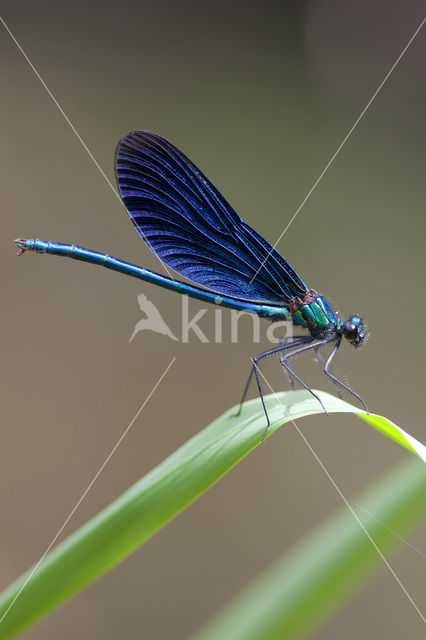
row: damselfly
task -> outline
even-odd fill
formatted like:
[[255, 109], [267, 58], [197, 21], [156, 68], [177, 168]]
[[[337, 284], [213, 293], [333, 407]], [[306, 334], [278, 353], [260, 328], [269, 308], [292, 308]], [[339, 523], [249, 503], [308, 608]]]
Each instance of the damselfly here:
[[324, 372], [338, 388], [346, 389], [366, 407], [362, 398], [330, 372], [330, 365], [338, 350], [344, 337], [355, 347], [362, 345], [368, 335], [365, 324], [357, 314], [343, 321], [323, 296], [313, 289], [309, 289], [298, 274], [276, 250], [254, 230], [244, 222], [212, 184], [194, 164], [172, 144], [156, 134], [136, 130], [119, 141], [115, 156], [115, 171], [119, 191], [129, 216], [141, 237], [166, 266], [204, 288], [193, 286], [101, 253], [73, 245], [34, 239], [17, 239], [18, 255], [28, 250], [68, 257], [103, 266], [200, 300], [232, 309], [250, 311], [271, 321], [288, 320], [306, 332], [253, 358], [253, 363], [240, 406], [245, 400], [251, 379], [254, 374], [267, 420], [266, 432], [270, 423], [259, 378], [259, 361], [268, 356], [277, 353], [285, 370], [322, 403], [319, 398], [290, 367], [289, 360], [299, 354], [312, 350], [316, 352], [331, 343], [333, 348], [327, 359], [322, 361]]

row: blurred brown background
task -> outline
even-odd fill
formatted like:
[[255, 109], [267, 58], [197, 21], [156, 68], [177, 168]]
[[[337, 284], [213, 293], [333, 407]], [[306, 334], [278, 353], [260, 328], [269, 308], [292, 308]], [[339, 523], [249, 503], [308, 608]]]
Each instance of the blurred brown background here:
[[[158, 270], [158, 262], [138, 238], [116, 198], [6, 31], [2, 28], [2, 213], [2, 407], [0, 567], [2, 588], [36, 562], [174, 355], [175, 363], [63, 534], [68, 535], [186, 440], [239, 399], [249, 368], [249, 357], [263, 348], [252, 344], [248, 325], [238, 344], [179, 344], [157, 334], [141, 333], [129, 344], [134, 325], [141, 318], [136, 295], [142, 291], [156, 304], [174, 331], [180, 331], [180, 297], [85, 264], [34, 255], [15, 258], [12, 240], [19, 235], [82, 244]], [[271, 242], [275, 241], [424, 16], [422, 2], [198, 2], [5, 2], [3, 17], [111, 181], [115, 142], [132, 129], [150, 129], [175, 142], [210, 178], [242, 216]], [[372, 337], [360, 353], [344, 345], [335, 364], [376, 413], [383, 413], [424, 442], [424, 246], [426, 226], [424, 212], [425, 82], [426, 32], [421, 32], [278, 247], [309, 283], [335, 302], [344, 316], [357, 311], [368, 319]], [[61, 637], [183, 639], [211, 616], [261, 570], [340, 505], [340, 499], [296, 431], [283, 428], [136, 554], [22, 636], [32, 640]], [[346, 496], [350, 497], [407, 454], [352, 416], [318, 416], [298, 424]], [[318, 639], [417, 639], [423, 636], [422, 622], [384, 565], [359, 595], [318, 635]], [[424, 603], [424, 560], [404, 545], [390, 562], [420, 608]], [[298, 371], [315, 386], [333, 391], [309, 357], [298, 361]], [[277, 390], [289, 386], [276, 360], [267, 361], [264, 371]], [[410, 536], [410, 542], [424, 550], [424, 529]], [[200, 324], [208, 332], [214, 310]], [[190, 301], [193, 314], [203, 305]]]

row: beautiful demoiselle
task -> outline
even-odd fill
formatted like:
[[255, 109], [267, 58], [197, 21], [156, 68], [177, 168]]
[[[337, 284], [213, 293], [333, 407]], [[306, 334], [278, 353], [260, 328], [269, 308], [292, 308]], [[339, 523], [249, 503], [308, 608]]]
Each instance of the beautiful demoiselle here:
[[115, 156], [115, 170], [119, 191], [129, 216], [141, 237], [163, 262], [176, 272], [204, 288], [198, 288], [104, 254], [73, 245], [33, 239], [16, 239], [20, 254], [27, 250], [64, 256], [103, 266], [200, 300], [233, 309], [250, 311], [271, 321], [287, 320], [307, 331], [302, 335], [292, 336], [292, 340], [256, 356], [243, 394], [242, 405], [254, 373], [269, 427], [269, 419], [263, 399], [258, 368], [259, 361], [266, 356], [279, 352], [281, 363], [288, 373], [320, 400], [290, 368], [288, 361], [298, 354], [311, 350], [317, 351], [329, 343], [334, 343], [327, 361], [322, 360], [324, 373], [336, 384], [356, 396], [366, 409], [363, 399], [329, 371], [330, 365], [344, 337], [356, 347], [362, 345], [368, 335], [365, 324], [357, 314], [343, 321], [323, 296], [313, 289], [308, 289], [299, 275], [277, 251], [255, 231], [245, 223], [205, 176], [187, 157], [168, 141], [153, 133], [137, 131], [129, 134], [118, 143]]

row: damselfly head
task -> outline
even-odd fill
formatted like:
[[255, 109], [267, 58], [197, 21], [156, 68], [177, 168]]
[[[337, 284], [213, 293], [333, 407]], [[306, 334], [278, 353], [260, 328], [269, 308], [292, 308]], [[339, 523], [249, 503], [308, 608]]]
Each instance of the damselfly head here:
[[343, 328], [343, 334], [347, 340], [351, 343], [356, 347], [358, 347], [362, 345], [368, 336], [368, 331], [363, 319], [358, 316], [354, 315], [354, 316], [349, 317], [348, 321], [345, 322]]

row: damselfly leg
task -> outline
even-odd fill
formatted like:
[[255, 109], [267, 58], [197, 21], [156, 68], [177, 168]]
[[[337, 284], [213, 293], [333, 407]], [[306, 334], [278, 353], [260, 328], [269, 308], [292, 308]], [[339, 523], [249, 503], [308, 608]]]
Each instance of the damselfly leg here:
[[324, 364], [323, 369], [324, 373], [331, 379], [334, 385], [344, 389], [357, 398], [367, 412], [368, 414], [368, 409], [364, 401], [360, 395], [355, 392], [347, 385], [341, 381], [329, 371], [329, 367], [339, 348], [342, 340], [342, 337], [329, 336], [323, 340], [314, 344], [309, 344], [282, 356], [280, 360], [284, 368], [299, 381], [301, 385], [311, 393], [320, 403], [325, 412], [327, 412], [323, 404], [316, 394], [297, 376], [287, 363], [288, 360], [294, 356], [312, 349], [319, 355], [318, 351], [324, 346], [336, 339], [336, 343], [333, 348], [331, 353], [325, 362], [321, 356], [321, 360]]
[[301, 336], [291, 336], [292, 341], [284, 345], [282, 344], [255, 356], [252, 360], [252, 367], [244, 389], [241, 401], [236, 416], [240, 416], [244, 404], [253, 375], [255, 376], [258, 391], [266, 418], [267, 424], [262, 440], [264, 440], [270, 424], [268, 413], [265, 404], [261, 385], [259, 376], [258, 365], [259, 361], [264, 358], [297, 346], [311, 342], [314, 339], [309, 335], [305, 335]]
[[[325, 361], [321, 354], [318, 347], [314, 349], [315, 353], [316, 356], [323, 367], [323, 371], [326, 364], [326, 359]], [[341, 389], [339, 385], [333, 380], [333, 384], [340, 399], [342, 398]]]
[[329, 367], [339, 348], [341, 343], [341, 337], [339, 337], [333, 349], [324, 366], [324, 373], [332, 380], [334, 384], [339, 386], [346, 390], [359, 400], [359, 401], [363, 406], [366, 412], [369, 413], [368, 409], [362, 397], [355, 392], [348, 386], [344, 383], [336, 378], [334, 375], [329, 372]]
[[[292, 390], [295, 390], [296, 388], [295, 380], [293, 376], [289, 373], [291, 372], [286, 371], [290, 384]], [[287, 336], [279, 336], [280, 344], [284, 344], [284, 341], [289, 338], [285, 337]], [[293, 338], [295, 337], [294, 335]]]
[[300, 377], [296, 375], [294, 371], [290, 368], [287, 362], [290, 358], [294, 356], [312, 349], [316, 350], [326, 345], [331, 341], [336, 338], [332, 335], [320, 341], [313, 344], [308, 344], [280, 357], [280, 361], [281, 363], [288, 373], [292, 375], [305, 389], [311, 393], [313, 397], [317, 400], [327, 415], [327, 411], [322, 401], [321, 400]]

